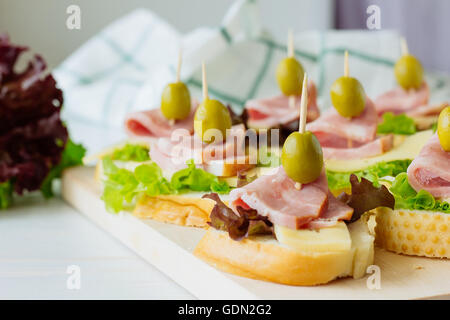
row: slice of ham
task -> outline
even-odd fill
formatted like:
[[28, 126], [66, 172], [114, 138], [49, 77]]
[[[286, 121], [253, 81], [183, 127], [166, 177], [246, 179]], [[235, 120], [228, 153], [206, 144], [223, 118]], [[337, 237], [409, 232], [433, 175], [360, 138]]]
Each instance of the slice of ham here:
[[307, 124], [307, 129], [315, 134], [322, 146], [323, 147], [336, 147], [336, 144], [330, 140], [330, 135], [336, 139], [345, 139], [345, 141], [352, 141], [353, 145], [355, 145], [368, 142], [373, 140], [376, 134], [377, 124], [377, 115], [372, 101], [366, 96], [366, 104], [363, 112], [358, 117], [350, 118], [346, 118], [340, 115], [333, 107], [326, 111], [323, 115], [313, 122]]
[[[299, 107], [293, 108], [289, 107], [289, 97], [282, 95], [278, 96], [261, 99], [254, 99], [247, 101], [245, 107], [248, 113], [248, 126], [254, 128], [265, 128], [267, 129], [279, 126], [279, 125], [286, 124], [295, 120], [299, 119]], [[320, 113], [317, 103], [317, 90], [313, 82], [309, 80], [308, 85], [308, 103], [307, 122], [312, 121], [319, 117]], [[296, 98], [296, 106], [298, 106], [300, 101], [301, 96]]]
[[287, 176], [283, 168], [280, 166], [276, 173], [271, 175], [262, 176], [242, 188], [233, 189], [230, 193], [230, 206], [237, 212], [236, 207], [240, 206], [246, 209], [251, 208], [257, 210], [258, 214], [268, 217], [272, 223], [287, 227], [294, 229], [298, 229], [312, 220], [318, 217], [327, 210], [328, 199], [327, 195], [328, 191], [328, 187], [325, 169], [316, 181], [303, 185], [299, 191], [295, 187], [295, 182]]
[[403, 113], [411, 111], [420, 106], [427, 105], [429, 100], [430, 93], [429, 88], [425, 81], [422, 86], [417, 90], [412, 89], [410, 90], [406, 90], [400, 87], [398, 87], [383, 94], [376, 98], [375, 102], [375, 106], [378, 114], [382, 114], [386, 112], [391, 112], [395, 114]]
[[441, 198], [450, 198], [450, 153], [443, 150], [440, 144], [439, 139], [437, 134], [434, 134], [422, 149], [417, 157], [412, 162], [408, 168], [407, 172], [410, 185], [417, 191], [423, 189], [431, 193], [434, 197]]
[[319, 218], [313, 220], [303, 227], [310, 229], [317, 229], [334, 226], [338, 221], [343, 220], [350, 220], [353, 214], [353, 209], [349, 207], [349, 206], [338, 200], [329, 192], [328, 195], [328, 208], [326, 212]]
[[443, 103], [430, 105], [423, 105], [419, 106], [416, 108], [407, 111], [406, 114], [411, 117], [435, 116], [438, 116], [443, 109], [447, 106], [450, 105], [447, 101]]
[[321, 145], [325, 159], [358, 159], [372, 157], [383, 153], [389, 150], [393, 147], [393, 138], [391, 135], [375, 139], [377, 126], [377, 116], [374, 105], [370, 99], [366, 97], [366, 103], [364, 111], [358, 117], [350, 118], [346, 118], [342, 116], [332, 107], [318, 119], [308, 124], [306, 129], [314, 133]]
[[173, 131], [177, 129], [185, 129], [192, 134], [194, 130], [194, 117], [196, 109], [198, 106], [198, 101], [193, 99], [191, 103], [191, 111], [188, 117], [182, 120], [178, 120], [172, 125], [163, 115], [160, 108], [149, 110], [136, 112], [128, 114], [125, 119], [125, 130], [129, 138], [135, 139], [146, 138], [170, 137]]
[[393, 145], [393, 135], [387, 135], [366, 143], [353, 148], [340, 148], [322, 147], [324, 159], [354, 159], [367, 158], [375, 156], [380, 155], [392, 149]]
[[336, 224], [338, 220], [346, 219], [350, 219], [353, 213], [353, 209], [338, 201], [329, 191], [325, 170], [321, 174], [317, 180], [311, 183], [302, 185], [299, 190], [295, 188], [295, 182], [287, 176], [283, 168], [279, 167], [277, 171], [271, 175], [262, 176], [245, 186], [244, 187], [235, 189], [230, 192], [230, 205], [237, 212], [237, 207], [239, 206], [245, 209], [256, 209], [259, 215], [267, 216], [272, 223], [294, 229], [330, 227]]
[[150, 142], [150, 158], [160, 166], [167, 174], [171, 174], [177, 171], [187, 167], [186, 161], [193, 158], [198, 167], [203, 168], [202, 162], [205, 164], [217, 160], [227, 159], [228, 162], [232, 162], [231, 158], [241, 159], [245, 150], [244, 142], [245, 136], [245, 126], [241, 124], [232, 127], [229, 131], [225, 143], [216, 143], [208, 144], [204, 143], [195, 135], [190, 135], [189, 131], [185, 130], [179, 130], [170, 138], [163, 137]]

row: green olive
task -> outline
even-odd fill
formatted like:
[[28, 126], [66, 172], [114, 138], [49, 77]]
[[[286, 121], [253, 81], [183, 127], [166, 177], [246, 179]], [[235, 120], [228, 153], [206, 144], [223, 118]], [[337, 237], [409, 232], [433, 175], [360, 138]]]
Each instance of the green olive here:
[[276, 77], [279, 87], [283, 94], [287, 96], [296, 95], [300, 95], [302, 91], [302, 86], [304, 75], [304, 70], [301, 64], [293, 57], [289, 57], [282, 60], [279, 64], [276, 70]]
[[332, 104], [339, 114], [345, 117], [355, 117], [359, 115], [363, 112], [365, 105], [365, 97], [366, 97], [364, 89], [360, 82], [356, 78], [350, 77], [346, 77], [344, 76], [339, 78], [335, 81], [331, 87], [331, 92], [330, 92]]
[[442, 110], [439, 116], [437, 130], [438, 135], [440, 143], [444, 151], [449, 152], [450, 152], [450, 106], [448, 106], [443, 110]]
[[293, 180], [302, 184], [313, 182], [320, 176], [323, 166], [323, 153], [319, 142], [314, 134], [308, 131], [304, 132], [305, 133], [295, 132], [290, 134], [283, 145], [281, 159], [282, 165], [287, 175]]
[[215, 133], [211, 131], [208, 132], [209, 129], [216, 129], [220, 131], [224, 140], [226, 137], [226, 130], [230, 128], [232, 124], [230, 114], [228, 110], [222, 103], [217, 100], [210, 99], [206, 99], [197, 109], [195, 114], [194, 123], [194, 130], [198, 137], [200, 137], [202, 141], [206, 143], [210, 143], [215, 141], [214, 135]]
[[190, 94], [188, 89], [186, 85], [182, 82], [176, 82], [174, 83], [170, 83], [164, 88], [161, 99], [161, 111], [164, 116], [165, 117], [170, 120], [181, 120], [187, 118], [189, 115], [191, 107], [191, 103]]
[[395, 76], [399, 85], [405, 89], [419, 89], [423, 82], [423, 68], [421, 64], [418, 59], [411, 55], [407, 54], [402, 56], [396, 63], [394, 69]]

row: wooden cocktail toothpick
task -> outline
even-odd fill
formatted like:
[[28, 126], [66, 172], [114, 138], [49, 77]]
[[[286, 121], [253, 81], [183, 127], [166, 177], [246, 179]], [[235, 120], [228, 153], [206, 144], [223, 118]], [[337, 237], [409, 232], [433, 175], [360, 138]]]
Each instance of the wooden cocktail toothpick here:
[[344, 75], [345, 77], [349, 77], [349, 67], [348, 56], [348, 52], [346, 49], [344, 56]]
[[[300, 103], [300, 107], [299, 128], [299, 132], [303, 134], [306, 130], [307, 109], [308, 100], [307, 81], [307, 75], [305, 71], [303, 82], [302, 93]], [[301, 188], [301, 183], [297, 182], [295, 184], [295, 188], [298, 190], [302, 189]]]
[[182, 49], [180, 48], [178, 56], [178, 60], [176, 76], [176, 82], [180, 82], [181, 74], [180, 76], [181, 72], [182, 56]]
[[[176, 73], [176, 83], [180, 82], [181, 76], [180, 77], [181, 72], [182, 56], [182, 49], [180, 48], [178, 56], [178, 61]], [[169, 119], [169, 125], [172, 126], [175, 124], [175, 119]]]
[[[294, 46], [293, 33], [292, 29], [289, 29], [288, 32], [288, 37], [287, 54], [289, 58], [293, 58], [294, 56]], [[296, 97], [295, 95], [291, 95], [290, 97], [289, 95], [289, 107], [293, 109], [294, 108], [295, 108]]]
[[406, 38], [402, 37], [401, 36], [400, 42], [401, 52], [402, 56], [410, 54], [409, 53], [408, 47], [407, 43]]
[[[349, 57], [348, 52], [346, 49], [344, 56], [344, 77], [349, 77]], [[352, 148], [353, 147], [353, 143], [351, 139], [347, 139], [347, 146], [348, 148]]]
[[208, 98], [208, 88], [206, 76], [206, 69], [205, 64], [206, 63], [202, 62], [202, 84], [203, 100], [207, 100]]

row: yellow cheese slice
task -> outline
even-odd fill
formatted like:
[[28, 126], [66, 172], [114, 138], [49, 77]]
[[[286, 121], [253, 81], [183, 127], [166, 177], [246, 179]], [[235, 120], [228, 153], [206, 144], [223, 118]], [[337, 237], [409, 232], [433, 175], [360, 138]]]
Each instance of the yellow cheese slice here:
[[374, 251], [374, 229], [376, 225], [375, 216], [371, 215], [372, 216], [365, 216], [353, 223], [348, 226], [352, 241], [352, 250], [354, 251], [353, 262], [353, 278], [359, 278], [363, 277], [366, 273], [367, 267], [373, 263]]
[[301, 230], [296, 230], [277, 225], [273, 226], [277, 240], [281, 243], [301, 252], [313, 253], [347, 251], [351, 249], [352, 243], [349, 231], [345, 223], [340, 220], [334, 227], [322, 228], [316, 231], [307, 229]]
[[352, 172], [362, 170], [370, 166], [380, 162], [385, 162], [397, 160], [414, 159], [419, 153], [422, 148], [430, 138], [433, 135], [432, 130], [426, 130], [415, 134], [405, 138], [403, 142], [393, 149], [381, 155], [369, 158], [363, 159], [334, 160], [330, 159], [325, 161], [326, 170], [337, 172]]

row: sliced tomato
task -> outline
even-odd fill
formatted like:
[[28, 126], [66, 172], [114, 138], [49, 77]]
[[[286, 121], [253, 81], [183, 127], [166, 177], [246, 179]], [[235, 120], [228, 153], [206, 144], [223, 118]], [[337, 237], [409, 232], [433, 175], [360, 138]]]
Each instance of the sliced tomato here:
[[248, 114], [250, 119], [257, 120], [264, 119], [268, 117], [268, 115], [259, 111], [255, 109], [248, 109]]

